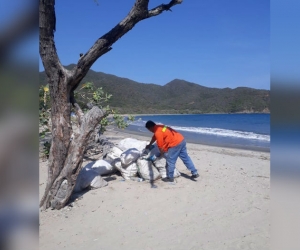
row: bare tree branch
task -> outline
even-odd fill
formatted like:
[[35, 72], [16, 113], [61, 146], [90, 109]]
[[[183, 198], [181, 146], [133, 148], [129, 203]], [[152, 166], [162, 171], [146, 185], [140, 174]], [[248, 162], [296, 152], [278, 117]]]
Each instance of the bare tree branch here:
[[164, 11], [169, 10], [173, 5], [181, 4], [183, 0], [172, 0], [167, 4], [163, 4], [149, 11], [148, 8], [149, 0], [137, 0], [127, 16], [123, 20], [107, 33], [98, 39], [85, 55], [81, 56], [76, 67], [73, 70], [73, 74], [72, 89], [75, 90], [94, 62], [100, 57], [112, 49], [111, 46], [120, 38], [129, 31], [139, 22], [150, 17], [155, 16], [160, 14]]
[[149, 0], [136, 0], [134, 7], [135, 10], [138, 10], [147, 12], [148, 10], [148, 8]]
[[164, 11], [171, 11], [171, 7], [172, 7], [178, 4], [181, 4], [183, 0], [173, 0], [168, 4], [161, 4], [161, 5], [156, 7], [156, 8], [151, 9], [149, 12], [148, 17], [152, 17], [160, 14]]

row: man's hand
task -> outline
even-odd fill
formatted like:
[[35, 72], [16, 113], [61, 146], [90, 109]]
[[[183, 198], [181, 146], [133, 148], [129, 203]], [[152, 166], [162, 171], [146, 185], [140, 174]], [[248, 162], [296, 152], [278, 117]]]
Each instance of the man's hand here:
[[146, 147], [146, 149], [152, 150], [155, 146], [151, 144], [148, 144]]
[[147, 161], [152, 161], [153, 162], [154, 161], [162, 155], [155, 156], [157, 155], [152, 155], [145, 159]]
[[154, 155], [151, 156], [145, 159], [148, 161], [152, 161], [152, 162], [156, 160], [157, 157]]

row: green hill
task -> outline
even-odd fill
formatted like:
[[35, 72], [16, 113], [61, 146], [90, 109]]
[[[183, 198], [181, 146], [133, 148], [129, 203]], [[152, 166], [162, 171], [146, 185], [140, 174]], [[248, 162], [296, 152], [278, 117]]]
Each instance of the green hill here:
[[[264, 112], [268, 113], [270, 110], [270, 90], [262, 90], [243, 87], [239, 87], [234, 89], [228, 88], [223, 89], [206, 87], [193, 83], [182, 80], [175, 79], [163, 86], [152, 84], [139, 83], [129, 79], [90, 70], [82, 82], [93, 82], [98, 87], [102, 87], [105, 92], [112, 94], [109, 105], [121, 113], [141, 114], [146, 113], [156, 114], [171, 113], [177, 114], [180, 113], [225, 113], [248, 112]], [[45, 72], [40, 72], [40, 84], [46, 84]], [[70, 65], [66, 68], [73, 68], [74, 65]]]

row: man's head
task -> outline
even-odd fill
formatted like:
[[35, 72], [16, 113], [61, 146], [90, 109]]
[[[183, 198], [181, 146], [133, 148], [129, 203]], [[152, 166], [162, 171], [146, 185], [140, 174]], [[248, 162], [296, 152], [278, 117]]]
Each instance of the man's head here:
[[152, 121], [150, 120], [146, 122], [145, 126], [149, 131], [154, 132], [154, 127], [156, 124]]

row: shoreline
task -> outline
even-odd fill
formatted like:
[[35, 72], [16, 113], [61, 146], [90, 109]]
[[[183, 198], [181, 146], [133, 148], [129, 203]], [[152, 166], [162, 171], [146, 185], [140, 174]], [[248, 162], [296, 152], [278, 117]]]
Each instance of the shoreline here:
[[[185, 138], [186, 142], [191, 144], [207, 146], [213, 147], [224, 148], [229, 148], [234, 149], [251, 151], [262, 152], [270, 153], [270, 148], [259, 147], [251, 146], [235, 145], [225, 144], [209, 143], [197, 142], [191, 139], [187, 138]], [[137, 131], [129, 130], [124, 130], [116, 128], [112, 128], [114, 129], [110, 129], [110, 131], [114, 130], [120, 132], [143, 137], [148, 138], [149, 143], [150, 141], [152, 136], [150, 133], [148, 137], [145, 133]]]
[[[269, 134], [264, 134], [250, 135], [253, 133], [249, 131], [249, 139], [247, 134], [246, 138], [242, 136], [240, 138], [238, 131], [234, 131], [224, 132], [229, 134], [233, 133], [233, 136], [225, 136], [217, 134], [209, 133], [198, 133], [186, 128], [179, 132], [183, 134], [187, 142], [192, 143], [211, 146], [249, 150], [252, 150], [262, 152], [270, 152], [270, 145]], [[165, 116], [164, 121], [169, 120], [166, 116], [174, 116], [171, 120], [177, 119], [176, 116], [181, 116], [180, 120], [185, 119], [184, 117], [192, 116], [193, 118], [196, 114], [132, 114], [135, 118], [135, 122], [139, 122], [140, 120], [145, 122], [146, 117], [151, 120], [155, 119], [161, 121], [159, 117]], [[142, 125], [136, 126], [130, 126], [131, 122], [130, 122], [128, 127], [125, 129], [127, 133], [134, 134], [142, 135], [145, 133], [145, 129], [140, 127]], [[218, 113], [208, 113], [203, 115], [211, 116], [212, 120], [214, 115], [221, 115]], [[264, 113], [257, 113], [257, 115], [267, 115]], [[240, 114], [236, 113], [235, 115], [246, 115], [248, 114]], [[127, 114], [123, 116], [126, 121]], [[253, 115], [253, 113], [249, 113], [248, 115]], [[201, 116], [201, 114], [198, 115]], [[257, 138], [254, 137], [257, 136]]]

